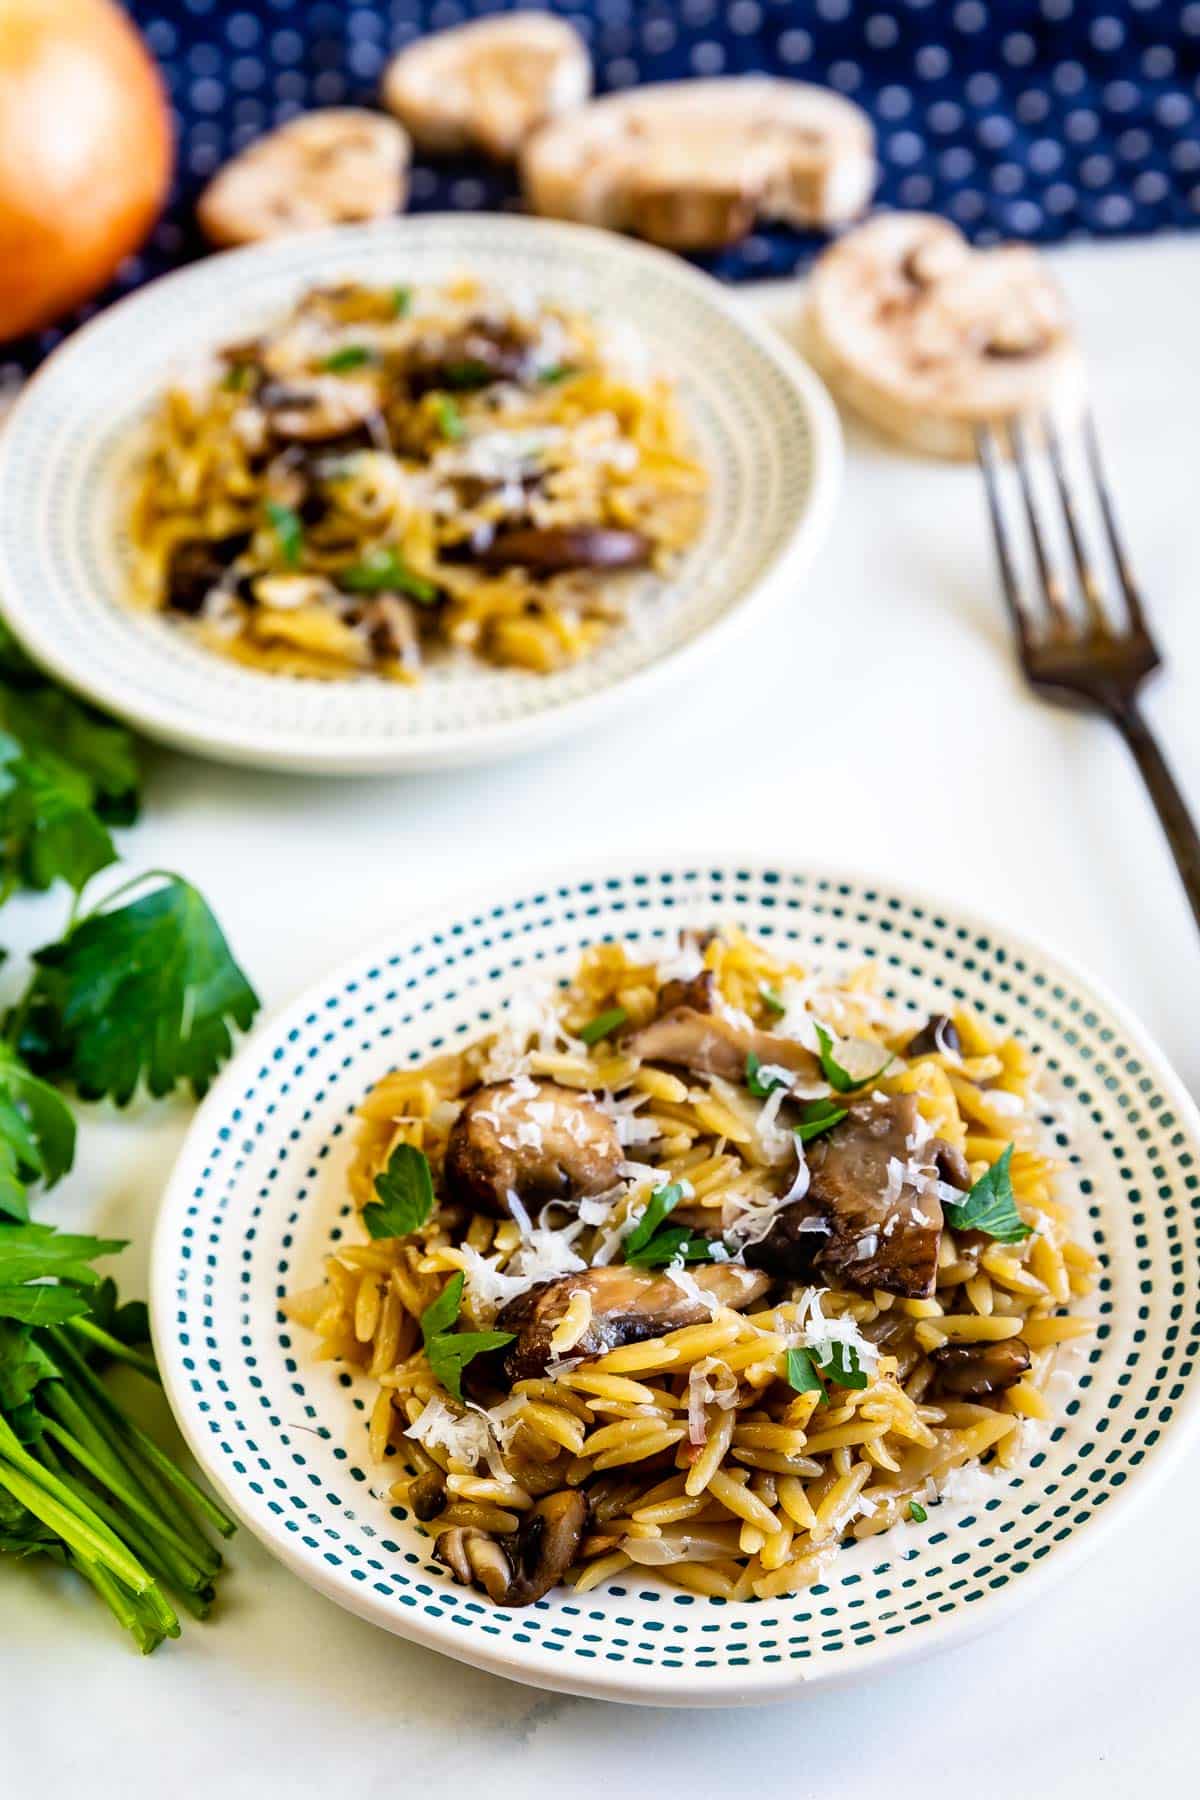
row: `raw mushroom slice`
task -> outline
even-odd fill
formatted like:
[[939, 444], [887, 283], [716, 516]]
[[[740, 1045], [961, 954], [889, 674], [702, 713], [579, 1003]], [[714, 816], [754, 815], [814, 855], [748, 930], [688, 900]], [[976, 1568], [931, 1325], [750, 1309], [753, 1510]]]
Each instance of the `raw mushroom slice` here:
[[459, 152], [477, 147], [498, 160], [514, 159], [531, 133], [544, 123], [586, 102], [592, 88], [591, 62], [581, 36], [566, 21], [543, 13], [524, 11], [470, 23], [424, 37], [397, 55], [385, 71], [382, 94], [385, 105], [397, 116], [422, 148], [434, 152]]
[[743, 237], [758, 217], [804, 227], [834, 225], [855, 219], [868, 204], [875, 180], [874, 138], [870, 121], [856, 105], [816, 85], [750, 76], [653, 85], [598, 100], [536, 133], [522, 156], [522, 177], [527, 201], [536, 212], [635, 233], [669, 248], [692, 250], [722, 247]]
[[204, 233], [219, 246], [246, 244], [290, 232], [376, 218], [396, 212], [406, 201], [411, 142], [399, 123], [363, 109], [339, 108], [305, 113], [258, 140], [222, 168], [203, 191], [196, 212]]
[[889, 435], [924, 453], [952, 458], [974, 457], [977, 426], [1047, 412], [1067, 420], [1079, 411], [1084, 395], [1083, 363], [1062, 296], [1034, 249], [1019, 244], [975, 251], [952, 224], [929, 214], [889, 213], [875, 217], [831, 246], [820, 258], [811, 277], [807, 317], [808, 348], [814, 362], [847, 404]]

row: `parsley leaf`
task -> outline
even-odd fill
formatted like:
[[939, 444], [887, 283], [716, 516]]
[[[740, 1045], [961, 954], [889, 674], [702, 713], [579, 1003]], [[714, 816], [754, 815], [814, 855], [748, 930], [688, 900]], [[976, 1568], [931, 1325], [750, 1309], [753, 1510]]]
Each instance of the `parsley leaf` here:
[[775, 989], [767, 984], [762, 984], [760, 988], [761, 997], [769, 1012], [778, 1017], [783, 1015], [787, 1009], [785, 1004]]
[[451, 397], [443, 392], [432, 396], [432, 411], [442, 437], [449, 441], [459, 441], [463, 438], [466, 428], [460, 409]]
[[434, 1375], [457, 1399], [462, 1400], [461, 1382], [463, 1370], [476, 1356], [504, 1346], [513, 1341], [515, 1334], [502, 1331], [465, 1332], [450, 1329], [459, 1316], [465, 1276], [460, 1272], [451, 1279], [438, 1297], [422, 1314], [420, 1323], [427, 1359]]
[[476, 359], [464, 359], [444, 364], [441, 372], [444, 385], [449, 388], [461, 391], [470, 390], [489, 385], [495, 378], [494, 371], [485, 363]]
[[408, 1144], [398, 1144], [391, 1153], [386, 1168], [375, 1177], [374, 1189], [379, 1201], [367, 1204], [363, 1210], [363, 1220], [371, 1238], [398, 1238], [412, 1233], [427, 1221], [433, 1209], [434, 1193], [429, 1161], [423, 1152]]
[[777, 1088], [789, 1086], [789, 1081], [784, 1075], [775, 1074], [763, 1079], [761, 1072], [763, 1065], [756, 1053], [750, 1052], [747, 1057], [745, 1068], [745, 1084], [753, 1097], [766, 1100]]
[[562, 381], [577, 372], [576, 366], [569, 363], [560, 363], [547, 366], [538, 371], [537, 379], [540, 384], [547, 385], [552, 385]]
[[152, 1095], [163, 1095], [185, 1079], [199, 1095], [232, 1051], [230, 1021], [245, 1030], [258, 1010], [258, 998], [232, 954], [217, 921], [197, 890], [177, 876], [165, 875], [157, 887], [117, 908], [107, 901], [74, 925], [65, 938], [35, 952], [36, 973], [18, 1012], [23, 1022], [19, 1047], [36, 1071], [71, 1081], [85, 1099], [112, 1097], [119, 1106], [128, 1102], [143, 1076]]
[[684, 1263], [710, 1262], [717, 1260], [714, 1253], [718, 1241], [683, 1227], [669, 1227], [656, 1233], [642, 1249], [632, 1254], [626, 1254], [627, 1265], [644, 1268], [664, 1267], [676, 1261]]
[[838, 1386], [853, 1389], [865, 1388], [868, 1384], [868, 1377], [861, 1367], [856, 1347], [831, 1339], [826, 1346], [827, 1354], [823, 1361], [814, 1349], [804, 1346], [789, 1350], [787, 1358], [787, 1380], [796, 1392], [825, 1391], [823, 1378]]
[[276, 538], [280, 552], [286, 564], [293, 567], [300, 562], [304, 544], [304, 529], [299, 514], [292, 508], [270, 500], [265, 509]]
[[72, 1114], [60, 1095], [36, 1077], [21, 1063], [10, 1047], [0, 1041], [0, 1215], [22, 1220], [28, 1217], [27, 1185], [38, 1179], [52, 1186], [71, 1166], [74, 1154], [75, 1126]]
[[6, 889], [21, 883], [41, 891], [61, 877], [78, 892], [90, 877], [116, 858], [109, 827], [131, 823], [137, 813], [139, 773], [131, 736], [62, 691], [36, 684], [0, 687], [0, 870]]
[[820, 1099], [806, 1104], [802, 1110], [802, 1122], [792, 1129], [803, 1144], [830, 1130], [848, 1116], [847, 1108], [836, 1106], [830, 1099]]
[[58, 1324], [87, 1313], [89, 1308], [87, 1299], [71, 1286], [37, 1282], [20, 1286], [0, 1284], [0, 1318], [11, 1318], [35, 1325]]
[[1003, 1243], [1017, 1243], [1032, 1235], [1032, 1228], [1021, 1219], [1016, 1207], [1011, 1178], [1011, 1162], [1013, 1147], [1010, 1143], [998, 1159], [974, 1185], [962, 1203], [942, 1202], [947, 1223], [956, 1231], [977, 1230]]
[[340, 373], [352, 370], [377, 361], [376, 353], [365, 345], [346, 345], [336, 350], [322, 360], [321, 369], [334, 373]]
[[394, 317], [404, 317], [410, 312], [412, 303], [412, 291], [410, 287], [401, 285], [393, 288], [391, 292], [392, 307]]
[[579, 1033], [580, 1039], [590, 1048], [626, 1023], [629, 1016], [626, 1009], [618, 1006], [609, 1009], [597, 1015], [583, 1026]]
[[401, 592], [425, 605], [436, 603], [438, 596], [437, 586], [410, 569], [392, 547], [377, 547], [367, 552], [361, 561], [341, 570], [335, 578], [339, 586], [350, 592], [373, 593], [387, 591]]
[[636, 1225], [624, 1240], [623, 1248], [626, 1262], [633, 1261], [638, 1253], [648, 1245], [667, 1217], [683, 1197], [683, 1186], [678, 1183], [671, 1183], [652, 1192], [645, 1209]]
[[800, 1394], [817, 1390], [824, 1396], [825, 1388], [818, 1372], [814, 1352], [804, 1347], [788, 1349], [786, 1361], [786, 1375], [788, 1383], [794, 1391]]
[[97, 1258], [114, 1253], [125, 1247], [125, 1240], [111, 1240], [61, 1232], [46, 1224], [0, 1222], [0, 1282], [4, 1287], [53, 1278], [88, 1288], [100, 1282], [100, 1277], [90, 1264]]
[[922, 1523], [926, 1522], [928, 1518], [927, 1510], [919, 1502], [911, 1500], [908, 1507], [908, 1516], [913, 1522]]
[[819, 1046], [820, 1063], [823, 1076], [838, 1093], [850, 1093], [879, 1078], [894, 1059], [887, 1053], [879, 1067], [865, 1075], [856, 1077], [849, 1073], [838, 1061], [833, 1053], [833, 1037], [820, 1024], [814, 1022]]

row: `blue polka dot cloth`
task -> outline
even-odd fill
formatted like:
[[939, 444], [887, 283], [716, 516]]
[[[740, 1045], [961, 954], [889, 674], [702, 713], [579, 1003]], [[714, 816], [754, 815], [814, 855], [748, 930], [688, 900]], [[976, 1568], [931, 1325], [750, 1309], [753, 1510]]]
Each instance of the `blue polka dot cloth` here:
[[[784, 0], [558, 0], [552, 7], [579, 28], [591, 50], [599, 91], [623, 90], [643, 82], [759, 71], [826, 84], [864, 107], [876, 126], [880, 161], [879, 204], [943, 212], [979, 244], [1013, 236], [1042, 242], [1149, 232], [1200, 224], [1200, 0]], [[180, 149], [172, 204], [141, 254], [125, 264], [115, 289], [90, 308], [204, 251], [193, 217], [196, 194], [223, 161], [267, 129], [315, 106], [374, 103], [387, 57], [420, 35], [505, 8], [494, 0], [128, 0], [171, 90]], [[519, 207], [514, 174], [479, 160], [417, 161], [411, 177], [410, 211]], [[728, 280], [787, 275], [810, 260], [822, 238], [785, 229], [763, 229], [704, 265]], [[0, 352], [0, 376], [33, 366], [82, 315]]]

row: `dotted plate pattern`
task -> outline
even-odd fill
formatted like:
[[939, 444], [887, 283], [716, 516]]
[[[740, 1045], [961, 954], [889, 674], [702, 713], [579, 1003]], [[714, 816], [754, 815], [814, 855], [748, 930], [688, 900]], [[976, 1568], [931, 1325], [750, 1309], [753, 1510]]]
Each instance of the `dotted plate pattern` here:
[[[795, 1695], [799, 1688], [947, 1643], [1026, 1600], [1098, 1543], [1117, 1515], [1166, 1471], [1195, 1422], [1200, 1210], [1200, 1119], [1178, 1080], [1135, 1023], [1066, 964], [1008, 933], [930, 901], [854, 878], [699, 861], [575, 874], [415, 922], [314, 989], [245, 1047], [199, 1112], [168, 1188], [154, 1246], [152, 1293], [156, 1343], [168, 1393], [193, 1452], [247, 1526], [294, 1571], [347, 1607], [388, 1629], [494, 1671], [543, 1686], [648, 1703], [729, 1704]], [[281, 1296], [319, 1280], [323, 1254], [355, 1230], [343, 1185], [356, 1105], [387, 1068], [419, 1062], [494, 1025], [505, 998], [536, 974], [566, 977], [583, 945], [611, 937], [662, 955], [682, 925], [730, 921], [825, 968], [875, 960], [886, 992], [938, 1010], [960, 1001], [1022, 1038], [1043, 1064], [1059, 1151], [1072, 1164], [1103, 1275], [1090, 1307], [1101, 1323], [1073, 1365], [1078, 1381], [1059, 1424], [1023, 1468], [984, 1498], [930, 1507], [927, 1521], [845, 1549], [820, 1585], [787, 1599], [733, 1605], [672, 1590], [641, 1570], [578, 1598], [563, 1590], [524, 1610], [500, 1609], [452, 1583], [431, 1559], [432, 1542], [385, 1496], [391, 1474], [366, 1457], [370, 1382], [313, 1359], [313, 1339], [276, 1310]]]
[[[321, 772], [393, 770], [471, 761], [531, 744], [587, 720], [713, 645], [719, 628], [748, 615], [751, 600], [790, 590], [825, 533], [840, 469], [840, 436], [832, 406], [818, 380], [782, 341], [740, 313], [714, 281], [666, 254], [588, 228], [494, 216], [444, 215], [311, 234], [224, 254], [155, 283], [99, 316], [52, 357], [15, 407], [0, 443], [0, 591], [5, 617], [33, 654], [59, 677], [154, 736], [223, 759]], [[534, 292], [627, 326], [646, 348], [648, 367], [675, 375], [711, 482], [705, 529], [668, 582], [643, 582], [626, 622], [576, 666], [544, 677], [460, 660], [434, 665], [416, 688], [367, 678], [328, 681], [274, 676], [236, 665], [198, 645], [165, 618], [130, 609], [123, 515], [143, 421], [171, 375], [226, 342], [253, 334], [309, 286], [355, 276], [381, 283], [436, 284], [468, 270], [506, 292]]]

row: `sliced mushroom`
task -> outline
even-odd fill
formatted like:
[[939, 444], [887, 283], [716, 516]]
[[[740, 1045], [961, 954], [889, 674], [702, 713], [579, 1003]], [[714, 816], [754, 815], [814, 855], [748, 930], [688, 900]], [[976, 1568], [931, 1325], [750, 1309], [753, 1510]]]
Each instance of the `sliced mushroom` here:
[[481, 319], [468, 322], [451, 335], [417, 341], [410, 349], [404, 370], [413, 396], [441, 389], [460, 391], [482, 388], [501, 381], [522, 382], [534, 371], [533, 343], [507, 324]]
[[217, 539], [195, 538], [183, 539], [174, 546], [168, 559], [165, 587], [167, 604], [172, 610], [191, 616], [200, 613], [209, 593], [222, 582], [236, 558], [245, 550], [250, 540], [250, 534], [243, 532]]
[[438, 1516], [446, 1504], [446, 1477], [440, 1469], [428, 1471], [416, 1478], [409, 1487], [407, 1504], [417, 1519], [426, 1522]]
[[906, 1044], [903, 1054], [910, 1061], [926, 1056], [938, 1054], [961, 1055], [961, 1040], [953, 1019], [946, 1014], [932, 1014], [926, 1023]]
[[844, 1122], [809, 1147], [810, 1186], [804, 1199], [782, 1209], [766, 1238], [746, 1250], [747, 1263], [798, 1280], [817, 1270], [868, 1291], [876, 1288], [908, 1297], [928, 1296], [935, 1286], [943, 1212], [935, 1187], [958, 1154], [938, 1139], [916, 1150], [921, 1138], [921, 1121], [914, 1095], [898, 1095], [854, 1103]]
[[542, 575], [580, 569], [621, 570], [644, 566], [650, 560], [651, 541], [638, 531], [598, 526], [550, 528], [517, 527], [497, 533], [473, 551], [472, 559], [488, 567], [520, 566]]
[[857, 106], [830, 91], [798, 82], [751, 76], [652, 85], [592, 102], [534, 135], [522, 156], [522, 176], [527, 200], [536, 212], [637, 233], [676, 249], [716, 248], [743, 237], [758, 216], [805, 226], [838, 224], [858, 216], [868, 202], [875, 180], [873, 132], [868, 118]]
[[658, 1017], [626, 1037], [622, 1048], [643, 1062], [663, 1062], [737, 1083], [745, 1081], [748, 1058], [755, 1054], [761, 1063], [788, 1069], [804, 1082], [821, 1079], [820, 1061], [798, 1041], [744, 1024], [715, 1010], [715, 991], [711, 973], [707, 971], [687, 984], [668, 983], [662, 991], [668, 1007]]
[[522, 1079], [482, 1087], [465, 1105], [449, 1135], [443, 1174], [449, 1198], [501, 1217], [513, 1214], [512, 1195], [527, 1210], [555, 1201], [571, 1202], [610, 1190], [618, 1182], [624, 1154], [614, 1122], [589, 1095], [548, 1082]]
[[1074, 417], [1084, 398], [1083, 363], [1061, 295], [1034, 249], [1022, 245], [974, 251], [951, 223], [928, 214], [882, 213], [829, 247], [817, 263], [809, 285], [808, 336], [812, 357], [847, 403], [888, 434], [927, 454], [973, 458], [979, 424], [1002, 423], [1031, 412]]
[[1031, 1365], [1030, 1350], [1024, 1341], [1019, 1336], [999, 1341], [970, 1343], [949, 1343], [931, 1353], [936, 1367], [936, 1391], [956, 1398], [977, 1399], [998, 1394], [1015, 1385], [1028, 1371]]
[[369, 380], [329, 374], [263, 382], [254, 398], [277, 438], [305, 443], [323, 443], [344, 438], [379, 412], [379, 395], [375, 383]]
[[560, 1582], [578, 1556], [588, 1522], [588, 1501], [578, 1489], [560, 1489], [544, 1497], [526, 1514], [518, 1531], [497, 1539], [475, 1528], [455, 1528], [440, 1535], [434, 1558], [448, 1567], [458, 1584], [477, 1587], [498, 1604], [515, 1607], [534, 1603]]
[[419, 39], [393, 59], [384, 74], [382, 94], [385, 105], [399, 118], [422, 148], [435, 152], [459, 152], [477, 148], [498, 159], [511, 159], [536, 127], [585, 102], [591, 91], [591, 63], [581, 37], [566, 21], [540, 12], [523, 11], [457, 26]]
[[224, 166], [206, 187], [196, 209], [204, 233], [218, 245], [245, 244], [289, 232], [381, 217], [396, 212], [406, 201], [410, 146], [408, 136], [397, 122], [358, 108], [320, 110], [298, 117], [261, 138]]
[[[622, 1265], [596, 1267], [537, 1286], [509, 1303], [496, 1319], [497, 1328], [518, 1334], [501, 1361], [508, 1384], [542, 1375], [552, 1358], [551, 1339], [574, 1294], [585, 1291], [591, 1299], [592, 1313], [588, 1328], [571, 1349], [571, 1356], [591, 1359], [619, 1346], [636, 1343], [711, 1317], [708, 1301], [690, 1296], [669, 1276]], [[741, 1310], [763, 1294], [769, 1285], [768, 1276], [731, 1262], [696, 1267], [692, 1272], [699, 1291], [719, 1304]]]

